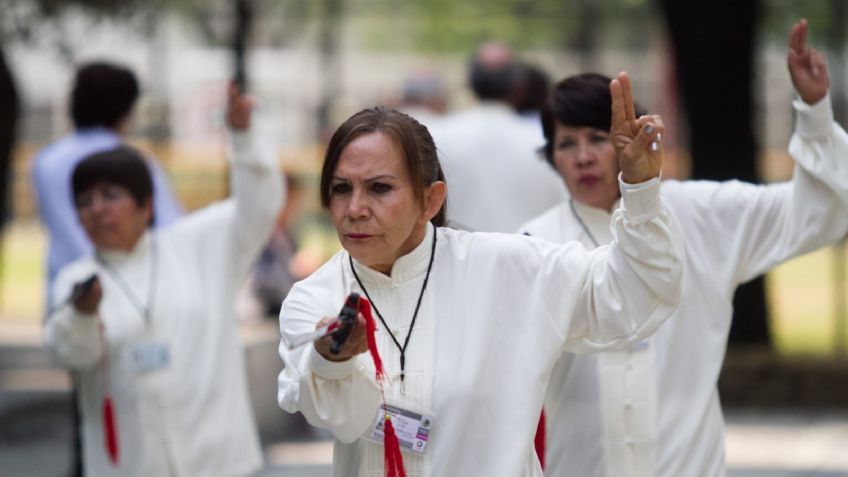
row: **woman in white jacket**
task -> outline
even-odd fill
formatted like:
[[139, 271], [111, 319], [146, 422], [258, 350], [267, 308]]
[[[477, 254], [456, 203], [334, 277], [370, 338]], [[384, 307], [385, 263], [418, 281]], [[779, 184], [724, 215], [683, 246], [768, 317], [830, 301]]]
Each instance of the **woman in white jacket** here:
[[[797, 163], [792, 181], [764, 186], [734, 181], [666, 181], [661, 192], [677, 218], [685, 236], [683, 295], [677, 313], [650, 338], [627, 350], [589, 355], [564, 353], [555, 367], [545, 403], [547, 444], [545, 472], [552, 476], [577, 475], [584, 477], [709, 477], [725, 475], [723, 418], [716, 385], [724, 356], [732, 317], [732, 299], [736, 287], [786, 260], [837, 241], [848, 232], [848, 136], [833, 120], [828, 93], [828, 72], [822, 56], [805, 46], [807, 24], [803, 21], [793, 27], [788, 54], [789, 71], [799, 98], [793, 104], [798, 122], [788, 150]], [[557, 85], [543, 114], [547, 159], [560, 171], [572, 198], [529, 222], [519, 231], [556, 242], [579, 240], [589, 249], [606, 246], [614, 238], [607, 232], [620, 196], [614, 182], [618, 167], [607, 114], [611, 98], [605, 85], [609, 79], [595, 73], [569, 77]]]
[[635, 119], [626, 73], [610, 84], [616, 103], [613, 109], [623, 200], [611, 226], [617, 240], [609, 247], [588, 253], [578, 244], [558, 245], [528, 237], [489, 233], [470, 233], [443, 228], [446, 187], [430, 132], [407, 115], [379, 108], [361, 111], [346, 121], [330, 140], [322, 172], [321, 199], [330, 214], [344, 249], [311, 276], [295, 285], [284, 302], [279, 316], [282, 336], [280, 352], [286, 366], [279, 377], [279, 403], [287, 412], [301, 411], [312, 424], [329, 429], [335, 437], [334, 464], [336, 476], [375, 476], [384, 473], [384, 451], [374, 425], [382, 422], [381, 393], [367, 349], [362, 315], [338, 355], [331, 352], [327, 337], [307, 346], [291, 349], [291, 344], [337, 313], [351, 291], [369, 298], [377, 321], [376, 343], [386, 372], [384, 387], [387, 404], [393, 407], [407, 476], [539, 476], [542, 472], [531, 443], [550, 370], [563, 349], [579, 352], [626, 347], [649, 336], [674, 308], [680, 292], [680, 243], [673, 220], [658, 193], [662, 149], [651, 145], [663, 128], [658, 118]]
[[[243, 353], [237, 334], [233, 302], [236, 289], [270, 233], [282, 201], [282, 184], [272, 156], [255, 151], [249, 135], [251, 104], [231, 87], [227, 122], [232, 130], [231, 167], [233, 197], [190, 214], [163, 229], [151, 230], [151, 181], [142, 157], [127, 146], [91, 156], [78, 164], [73, 176], [73, 192], [80, 221], [95, 246], [95, 256], [81, 259], [60, 270], [51, 300], [53, 309], [45, 323], [45, 341], [57, 362], [74, 371], [80, 384], [85, 474], [96, 476], [247, 476], [261, 467], [261, 452], [248, 395]], [[80, 285], [90, 276], [96, 276], [86, 291]]]

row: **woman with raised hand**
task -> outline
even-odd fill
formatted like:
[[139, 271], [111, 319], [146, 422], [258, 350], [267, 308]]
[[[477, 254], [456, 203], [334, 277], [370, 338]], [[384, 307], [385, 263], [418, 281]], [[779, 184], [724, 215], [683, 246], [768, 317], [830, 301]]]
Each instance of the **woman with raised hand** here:
[[76, 372], [80, 385], [85, 474], [96, 476], [247, 476], [260, 468], [262, 456], [248, 394], [244, 356], [238, 336], [234, 312], [235, 291], [272, 230], [282, 201], [282, 181], [272, 155], [255, 147], [249, 133], [252, 103], [233, 86], [229, 93], [227, 123], [231, 131], [231, 198], [187, 215], [165, 228], [150, 230], [152, 187], [149, 171], [139, 153], [127, 146], [95, 154], [80, 162], [73, 174], [73, 193], [79, 219], [95, 247], [95, 254], [72, 263], [60, 270], [51, 300], [53, 308], [45, 323], [45, 342], [58, 363]]
[[[787, 65], [799, 98], [793, 104], [798, 122], [788, 150], [797, 163], [792, 181], [765, 186], [733, 181], [665, 181], [661, 193], [678, 219], [685, 239], [683, 293], [677, 313], [651, 337], [626, 350], [589, 355], [564, 353], [554, 369], [545, 404], [546, 474], [554, 476], [573, 475], [584, 477], [695, 477], [724, 475], [724, 424], [717, 388], [732, 318], [732, 300], [736, 287], [787, 260], [835, 242], [848, 233], [848, 136], [833, 120], [828, 89], [828, 70], [822, 56], [805, 45], [808, 24], [803, 19], [791, 29]], [[621, 198], [613, 178], [618, 174], [614, 134], [609, 134], [609, 104], [615, 101], [606, 88], [608, 78], [593, 73], [568, 77], [557, 85], [543, 113], [546, 157], [562, 176], [572, 198], [529, 222], [519, 231], [560, 243], [579, 239], [589, 250], [614, 242], [609, 227]]]
[[[448, 193], [432, 138], [426, 128], [404, 114], [379, 108], [362, 110], [343, 123], [330, 140], [322, 171], [320, 198], [331, 216], [344, 250], [290, 291], [280, 311], [281, 353], [285, 366], [279, 378], [279, 403], [284, 410], [303, 413], [311, 424], [329, 429], [334, 436], [335, 476], [375, 476], [387, 471], [380, 437], [384, 419], [383, 394], [397, 432], [407, 476], [540, 476], [542, 470], [531, 444], [550, 370], [562, 351], [586, 352], [627, 347], [648, 337], [674, 309], [680, 293], [681, 246], [674, 221], [659, 195], [662, 148], [654, 145], [663, 129], [658, 117], [635, 119], [627, 74], [610, 83], [622, 202], [610, 227], [617, 238], [610, 246], [589, 253], [578, 243], [559, 245], [531, 237], [451, 230], [443, 227], [445, 198]], [[386, 374], [379, 384], [375, 379], [375, 365], [367, 352], [366, 319], [361, 313], [341, 349], [333, 349], [330, 335], [301, 348], [294, 345], [336, 315], [352, 291], [369, 300], [377, 325], [374, 341]]]

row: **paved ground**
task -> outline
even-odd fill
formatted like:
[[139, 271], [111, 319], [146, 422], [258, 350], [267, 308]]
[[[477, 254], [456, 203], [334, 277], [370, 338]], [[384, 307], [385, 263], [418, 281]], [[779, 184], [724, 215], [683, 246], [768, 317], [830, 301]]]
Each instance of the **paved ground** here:
[[[848, 413], [729, 411], [727, 446], [731, 477], [848, 477]], [[0, 392], [0, 477], [65, 477], [70, 457], [70, 423], [68, 417], [68, 398], [65, 392], [35, 391], [31, 392]], [[303, 477], [330, 477], [332, 444], [323, 436], [295, 435], [285, 441], [269, 442], [265, 447], [268, 464], [258, 477], [292, 476]]]
[[[730, 477], [848, 477], [848, 413], [820, 412], [771, 412], [731, 410], [727, 412], [727, 454]], [[266, 447], [269, 467], [261, 476], [331, 476], [330, 463], [332, 447], [328, 441], [292, 444], [280, 443]], [[323, 457], [325, 466], [318, 465]]]

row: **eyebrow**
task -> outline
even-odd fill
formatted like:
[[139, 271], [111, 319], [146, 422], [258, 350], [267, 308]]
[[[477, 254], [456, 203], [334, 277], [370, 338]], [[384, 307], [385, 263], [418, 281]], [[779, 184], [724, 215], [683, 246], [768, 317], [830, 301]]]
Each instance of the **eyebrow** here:
[[[379, 180], [392, 179], [396, 179], [398, 178], [390, 174], [383, 174], [371, 177], [365, 179], [365, 182], [373, 182]], [[346, 178], [340, 177], [334, 175], [332, 179], [333, 180], [348, 182], [350, 181]]]

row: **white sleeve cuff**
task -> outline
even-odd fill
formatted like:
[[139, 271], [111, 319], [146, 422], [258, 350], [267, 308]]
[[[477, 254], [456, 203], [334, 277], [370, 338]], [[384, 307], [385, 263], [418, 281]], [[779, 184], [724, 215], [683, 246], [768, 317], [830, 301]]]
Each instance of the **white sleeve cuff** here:
[[622, 196], [621, 205], [626, 217], [631, 221], [640, 222], [651, 219], [660, 214], [661, 210], [660, 192], [661, 186], [661, 182], [659, 177], [655, 177], [649, 180], [635, 184], [629, 184], [623, 181], [621, 174], [619, 174], [619, 184]]
[[328, 360], [319, 354], [313, 345], [310, 352], [310, 367], [313, 373], [318, 376], [325, 379], [331, 379], [336, 380], [345, 378], [351, 375], [357, 364], [357, 356], [354, 356], [344, 361], [338, 362]]
[[830, 94], [829, 91], [821, 100], [811, 106], [798, 98], [793, 101], [793, 106], [796, 111], [797, 118], [796, 131], [801, 137], [820, 136], [828, 134], [831, 126], [834, 120]]

